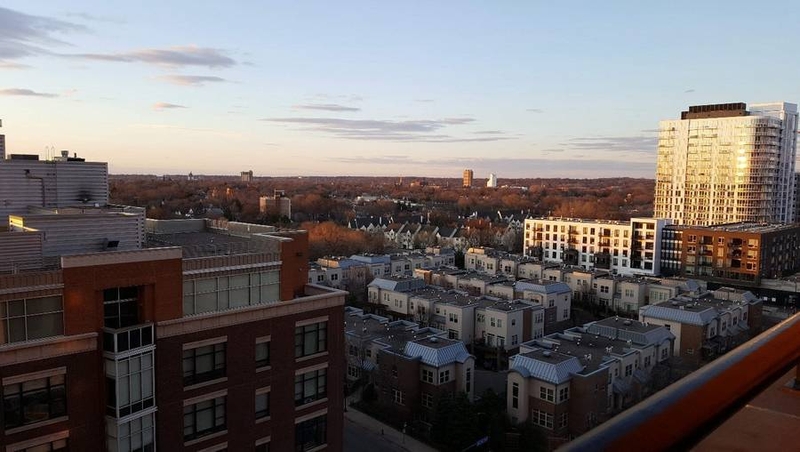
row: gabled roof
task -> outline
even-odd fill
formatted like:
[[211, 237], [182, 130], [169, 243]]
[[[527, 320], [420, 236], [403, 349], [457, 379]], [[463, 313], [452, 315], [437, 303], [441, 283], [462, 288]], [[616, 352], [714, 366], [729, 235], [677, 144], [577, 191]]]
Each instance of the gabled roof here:
[[641, 315], [645, 318], [650, 318], [676, 322], [684, 324], [688, 324], [701, 326], [709, 324], [712, 320], [718, 316], [716, 309], [709, 307], [702, 310], [697, 310], [679, 309], [679, 307], [656, 305], [648, 305], [641, 308]]
[[520, 291], [529, 291], [544, 294], [572, 292], [570, 288], [566, 283], [560, 282], [521, 280], [515, 284], [515, 290]]
[[526, 377], [534, 378], [554, 384], [560, 384], [570, 380], [573, 374], [579, 373], [583, 370], [583, 366], [577, 357], [571, 356], [567, 357], [563, 356], [557, 352], [549, 352], [554, 359], [547, 358], [548, 362], [537, 358], [536, 351], [528, 353], [517, 355], [510, 358], [509, 371], [515, 371]]
[[404, 355], [414, 358], [419, 357], [422, 363], [435, 367], [439, 367], [458, 362], [463, 363], [471, 356], [468, 352], [463, 342], [436, 337], [433, 337], [414, 341], [411, 341], [406, 344]]

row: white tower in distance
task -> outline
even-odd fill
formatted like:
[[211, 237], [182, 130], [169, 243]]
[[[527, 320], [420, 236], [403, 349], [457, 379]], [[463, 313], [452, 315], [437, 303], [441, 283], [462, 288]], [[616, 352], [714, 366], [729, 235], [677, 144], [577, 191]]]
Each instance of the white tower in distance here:
[[497, 177], [494, 173], [490, 173], [487, 181], [487, 185], [485, 185], [489, 188], [496, 188], [497, 186]]

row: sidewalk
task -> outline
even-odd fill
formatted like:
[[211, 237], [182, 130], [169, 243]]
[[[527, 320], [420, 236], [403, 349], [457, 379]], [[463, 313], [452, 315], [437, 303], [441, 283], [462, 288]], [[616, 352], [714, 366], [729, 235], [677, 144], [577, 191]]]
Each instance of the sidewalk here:
[[[376, 434], [381, 436], [382, 439], [400, 448], [410, 452], [436, 452], [436, 450], [425, 444], [385, 424], [358, 410], [351, 406], [347, 410], [344, 414], [345, 422], [351, 422]], [[380, 451], [380, 448], [375, 449]]]

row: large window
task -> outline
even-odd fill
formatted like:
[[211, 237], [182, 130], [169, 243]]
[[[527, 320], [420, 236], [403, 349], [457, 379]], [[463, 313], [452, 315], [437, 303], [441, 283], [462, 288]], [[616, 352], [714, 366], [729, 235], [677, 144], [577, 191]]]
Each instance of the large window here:
[[554, 389], [547, 388], [542, 386], [541, 388], [540, 386], [540, 399], [552, 402], [554, 401]]
[[447, 383], [450, 379], [450, 372], [449, 370], [439, 371], [439, 381], [438, 379], [439, 384]]
[[63, 309], [62, 296], [23, 299], [0, 302], [0, 330], [0, 344], [5, 343], [19, 342], [53, 336], [62, 335], [64, 330], [63, 323]]
[[325, 398], [327, 395], [327, 369], [323, 368], [318, 370], [308, 372], [301, 374], [295, 376], [295, 406], [301, 405]]
[[424, 382], [433, 384], [434, 382], [434, 372], [431, 370], [426, 369], [422, 369], [421, 374], [422, 372], [422, 381]]
[[60, 417], [66, 415], [66, 395], [65, 374], [61, 374], [43, 378], [35, 379], [14, 384], [4, 385], [3, 391], [4, 427], [8, 429], [36, 423]]
[[226, 429], [226, 397], [223, 396], [189, 405], [184, 407], [184, 440], [188, 441]]
[[118, 424], [113, 420], [107, 419], [107, 450], [112, 451], [122, 451], [151, 452], [155, 450], [154, 442], [155, 432], [154, 412], [132, 420]]
[[12, 449], [18, 452], [67, 452], [69, 448], [68, 447], [68, 438], [63, 438], [56, 440], [50, 441], [32, 446], [26, 447], [23, 449]]
[[187, 386], [224, 377], [226, 373], [226, 342], [189, 349], [183, 351], [183, 369], [184, 385]]
[[553, 414], [542, 411], [535, 409], [531, 409], [531, 421], [535, 424], [548, 429], [553, 430]]
[[270, 416], [270, 392], [269, 388], [267, 388], [256, 391], [255, 400], [255, 416], [256, 420], [267, 418]]
[[103, 293], [104, 311], [104, 325], [109, 328], [119, 329], [138, 324], [138, 287], [125, 287], [118, 288], [105, 289]]
[[327, 321], [294, 328], [295, 330], [295, 357], [303, 357], [326, 351], [327, 349]]
[[326, 444], [326, 415], [322, 415], [296, 424], [295, 439], [295, 452], [304, 452]]
[[277, 269], [271, 271], [189, 280], [184, 281], [183, 288], [183, 295], [184, 315], [224, 310], [239, 307], [274, 302], [280, 300], [280, 273]]
[[512, 408], [517, 409], [519, 405], [519, 384], [515, 382], [513, 383], [512, 384]]
[[154, 388], [153, 351], [131, 356], [117, 360], [106, 360], [107, 413], [114, 417], [123, 417], [150, 407], [154, 406]]
[[270, 366], [270, 345], [271, 343], [269, 339], [261, 341], [258, 339], [255, 348], [255, 354], [256, 368], [260, 368]]

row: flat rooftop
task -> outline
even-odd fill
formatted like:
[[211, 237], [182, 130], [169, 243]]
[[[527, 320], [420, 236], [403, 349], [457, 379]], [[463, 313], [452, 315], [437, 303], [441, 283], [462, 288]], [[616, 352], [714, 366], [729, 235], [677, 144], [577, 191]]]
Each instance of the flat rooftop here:
[[704, 226], [682, 226], [681, 229], [686, 230], [696, 230], [714, 232], [747, 233], [752, 233], [759, 234], [790, 230], [800, 228], [800, 226], [793, 224], [767, 223], [741, 222], [739, 223], [734, 223], [714, 225]]

